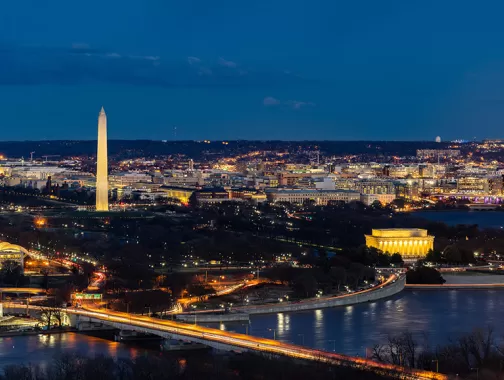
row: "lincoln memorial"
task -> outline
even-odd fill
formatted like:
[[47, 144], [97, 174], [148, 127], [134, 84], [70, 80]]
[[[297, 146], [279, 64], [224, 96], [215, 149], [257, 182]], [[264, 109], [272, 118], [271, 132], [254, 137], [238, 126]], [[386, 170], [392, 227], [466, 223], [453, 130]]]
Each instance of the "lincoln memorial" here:
[[422, 258], [426, 256], [427, 252], [433, 248], [434, 236], [428, 235], [427, 230], [423, 229], [413, 229], [400, 228], [396, 229], [372, 229], [372, 235], [365, 235], [366, 241], [366, 245], [369, 247], [374, 247], [388, 253], [399, 253], [404, 260], [409, 260]]

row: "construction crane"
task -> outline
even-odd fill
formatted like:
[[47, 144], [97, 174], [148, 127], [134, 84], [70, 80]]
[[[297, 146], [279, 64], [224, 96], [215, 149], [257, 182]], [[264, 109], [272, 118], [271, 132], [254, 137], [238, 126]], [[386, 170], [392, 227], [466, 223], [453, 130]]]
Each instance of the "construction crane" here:
[[34, 151], [32, 152], [30, 152], [30, 159], [32, 163], [33, 161], [33, 154], [36, 152]]

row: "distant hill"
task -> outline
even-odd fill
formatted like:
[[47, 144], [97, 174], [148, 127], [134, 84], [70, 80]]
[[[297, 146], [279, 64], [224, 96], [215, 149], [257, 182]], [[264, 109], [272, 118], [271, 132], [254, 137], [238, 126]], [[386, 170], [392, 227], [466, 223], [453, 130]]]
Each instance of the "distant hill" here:
[[[451, 144], [420, 141], [385, 141], [381, 142], [377, 141], [226, 141], [226, 145], [221, 141], [204, 142], [192, 141], [169, 141], [165, 142], [148, 140], [109, 140], [108, 148], [109, 155], [123, 158], [134, 157], [149, 157], [173, 155], [185, 155], [197, 159], [206, 156], [227, 155], [258, 150], [286, 150], [290, 151], [319, 150], [325, 155], [364, 154], [377, 157], [394, 155], [401, 156], [414, 156], [417, 149], [445, 149]], [[46, 155], [58, 155], [62, 157], [79, 156], [88, 155], [93, 157], [96, 153], [96, 141], [90, 140], [55, 140], [53, 141], [8, 141], [0, 142], [0, 153], [7, 157], [23, 157], [27, 160], [30, 156], [30, 152], [35, 152], [34, 157], [40, 157]]]

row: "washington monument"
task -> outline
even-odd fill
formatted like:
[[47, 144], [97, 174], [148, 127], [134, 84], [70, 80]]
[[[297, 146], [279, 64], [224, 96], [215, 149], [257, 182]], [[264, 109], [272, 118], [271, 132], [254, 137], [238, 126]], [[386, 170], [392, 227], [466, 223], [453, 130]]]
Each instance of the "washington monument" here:
[[107, 145], [107, 118], [103, 106], [99, 114], [98, 123], [97, 155], [96, 189], [96, 211], [109, 211], [108, 200], [108, 168]]

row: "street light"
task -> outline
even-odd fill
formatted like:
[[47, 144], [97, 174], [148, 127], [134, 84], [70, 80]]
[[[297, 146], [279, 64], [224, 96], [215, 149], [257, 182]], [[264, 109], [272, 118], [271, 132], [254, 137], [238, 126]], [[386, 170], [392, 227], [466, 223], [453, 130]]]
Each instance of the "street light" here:
[[335, 349], [336, 344], [336, 340], [327, 340], [328, 342], [332, 342], [333, 344], [333, 352], [337, 351]]
[[471, 370], [475, 370], [477, 374], [476, 379], [479, 380], [479, 368], [471, 368]]
[[439, 363], [438, 359], [434, 359], [430, 362], [435, 362], [436, 364], [436, 372], [439, 372]]
[[194, 311], [194, 324], [197, 325], [197, 320], [196, 309], [196, 305], [191, 305], [191, 309], [192, 307]]
[[271, 331], [273, 331], [273, 340], [276, 340], [276, 329], [269, 328], [268, 330]]
[[305, 345], [304, 342], [304, 334], [299, 334], [297, 335], [302, 337], [302, 345], [304, 346]]

